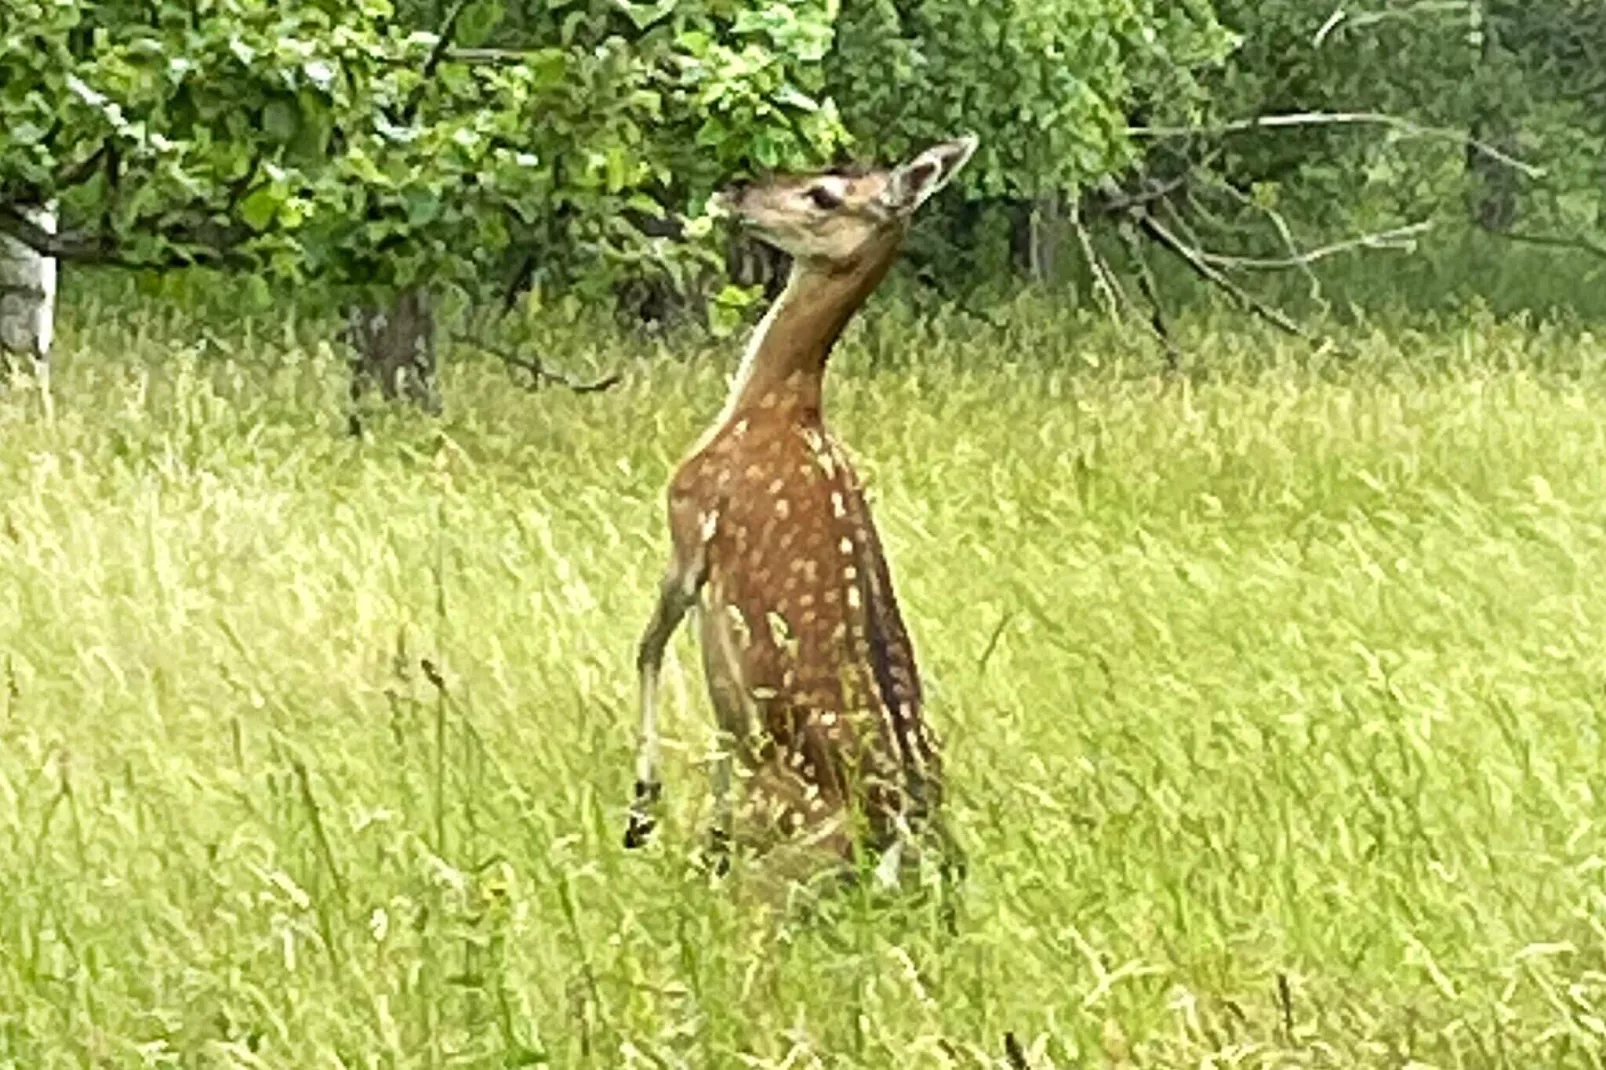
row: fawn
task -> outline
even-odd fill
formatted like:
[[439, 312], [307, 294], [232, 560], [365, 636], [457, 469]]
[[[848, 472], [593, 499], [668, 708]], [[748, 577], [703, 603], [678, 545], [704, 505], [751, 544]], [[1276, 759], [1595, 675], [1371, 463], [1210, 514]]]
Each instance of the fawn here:
[[946, 871], [961, 860], [941, 818], [942, 774], [938, 741], [925, 721], [919, 673], [863, 489], [839, 442], [825, 429], [821, 408], [822, 379], [833, 344], [894, 263], [914, 212], [952, 179], [977, 148], [974, 136], [934, 145], [897, 168], [786, 176], [734, 186], [716, 195], [713, 206], [792, 258], [789, 280], [748, 343], [724, 409], [674, 472], [666, 492], [673, 553], [638, 651], [641, 721], [634, 793], [624, 845], [638, 847], [650, 835], [659, 798], [657, 692], [664, 649], [687, 611], [696, 610], [705, 676], [723, 745], [712, 769], [714, 809], [711, 845], [723, 870], [733, 834], [733, 752], [748, 772], [743, 840], [760, 851], [787, 839], [853, 865], [860, 842], [874, 852], [878, 880], [892, 884], [922, 827], [940, 836]]

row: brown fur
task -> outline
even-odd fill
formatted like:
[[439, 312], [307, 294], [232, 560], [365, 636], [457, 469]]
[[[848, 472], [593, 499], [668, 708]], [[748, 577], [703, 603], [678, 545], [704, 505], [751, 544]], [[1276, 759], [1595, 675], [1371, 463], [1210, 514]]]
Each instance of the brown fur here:
[[[649, 741], [657, 659], [680, 614], [696, 605], [707, 686], [723, 736], [748, 775], [738, 838], [758, 851], [808, 844], [839, 860], [852, 861], [860, 841], [878, 853], [936, 815], [943, 789], [939, 743], [925, 719], [918, 668], [862, 486], [843, 448], [825, 427], [821, 407], [822, 381], [831, 347], [896, 259], [911, 210], [930, 190], [917, 188], [907, 207], [886, 197], [906, 176], [883, 172], [831, 180], [839, 203], [824, 211], [803, 202], [817, 178], [784, 178], [730, 195], [730, 208], [795, 257], [793, 279], [761, 328], [724, 413], [674, 473], [667, 491], [673, 556], [658, 610], [643, 639], [644, 739]], [[650, 826], [645, 807], [657, 796], [646, 742], [628, 843], [640, 842]], [[921, 180], [930, 184], [934, 172], [923, 155]]]

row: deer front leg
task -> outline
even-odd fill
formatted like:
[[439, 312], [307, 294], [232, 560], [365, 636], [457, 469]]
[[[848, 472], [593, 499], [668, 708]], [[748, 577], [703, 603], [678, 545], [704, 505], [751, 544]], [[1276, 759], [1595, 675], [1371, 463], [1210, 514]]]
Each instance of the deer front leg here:
[[639, 677], [641, 719], [633, 796], [624, 842], [627, 849], [644, 845], [655, 825], [653, 812], [661, 794], [661, 785], [658, 778], [659, 742], [657, 724], [657, 692], [663, 656], [671, 637], [695, 601], [705, 577], [701, 553], [689, 567], [673, 567], [661, 582], [656, 606], [638, 646], [637, 668]]

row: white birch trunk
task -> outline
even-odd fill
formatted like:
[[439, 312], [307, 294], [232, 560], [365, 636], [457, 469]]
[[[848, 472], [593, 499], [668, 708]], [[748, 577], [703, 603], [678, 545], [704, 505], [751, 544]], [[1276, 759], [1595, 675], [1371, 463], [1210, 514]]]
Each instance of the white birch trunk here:
[[[0, 234], [0, 370], [4, 369], [9, 354], [25, 355], [42, 364], [47, 360], [53, 339], [58, 266], [55, 258], [41, 255], [15, 239]], [[53, 234], [57, 232], [57, 214], [54, 206], [22, 208], [20, 213], [41, 230]]]

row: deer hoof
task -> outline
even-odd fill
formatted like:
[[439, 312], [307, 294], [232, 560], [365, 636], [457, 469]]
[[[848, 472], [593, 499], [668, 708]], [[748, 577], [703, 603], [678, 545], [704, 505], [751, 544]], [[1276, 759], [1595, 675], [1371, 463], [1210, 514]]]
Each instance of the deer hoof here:
[[630, 812], [628, 824], [623, 843], [627, 849], [633, 849], [644, 845], [650, 837], [656, 825], [654, 818], [650, 815], [649, 810], [659, 799], [661, 792], [661, 785], [655, 782], [649, 783], [638, 780], [634, 786], [634, 797]]
[[624, 837], [624, 846], [628, 849], [638, 848], [646, 844], [655, 828], [655, 821], [651, 818], [642, 814], [632, 813]]

